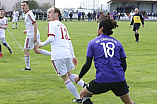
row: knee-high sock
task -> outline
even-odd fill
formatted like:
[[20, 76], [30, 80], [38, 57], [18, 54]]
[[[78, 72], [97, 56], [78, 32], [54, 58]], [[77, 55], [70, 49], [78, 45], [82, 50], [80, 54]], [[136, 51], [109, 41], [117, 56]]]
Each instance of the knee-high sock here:
[[135, 34], [136, 41], [140, 40], [139, 39], [139, 34]]
[[82, 100], [83, 104], [93, 104], [89, 97], [84, 97]]
[[[76, 74], [71, 74], [69, 77], [71, 81], [74, 81], [72, 82], [76, 83], [75, 80]], [[84, 87], [84, 83], [85, 83], [82, 79], [78, 82], [77, 83], [77, 84], [83, 87]]]
[[14, 25], [13, 23], [13, 27], [14, 29]]
[[26, 56], [25, 54], [25, 60], [26, 68], [30, 69], [30, 56]]
[[51, 52], [50, 52], [46, 50], [40, 50], [40, 54], [47, 55], [51, 55]]
[[67, 88], [72, 94], [72, 95], [76, 97], [76, 99], [80, 99], [80, 97], [79, 93], [78, 93], [76, 88], [72, 82], [71, 83], [70, 79], [66, 81], [65, 80], [65, 84]]

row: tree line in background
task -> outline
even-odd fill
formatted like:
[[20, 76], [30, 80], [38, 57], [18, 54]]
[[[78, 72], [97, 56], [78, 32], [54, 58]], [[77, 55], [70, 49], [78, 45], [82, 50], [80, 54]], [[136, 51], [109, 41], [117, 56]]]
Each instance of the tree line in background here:
[[[29, 8], [30, 10], [37, 9], [41, 9], [43, 11], [47, 11], [47, 9], [48, 9], [52, 6], [48, 3], [44, 3], [40, 5], [39, 4], [37, 1], [33, 0], [28, 0], [29, 4]], [[17, 2], [14, 6], [14, 9], [16, 7], [20, 12], [21, 8], [21, 2]]]

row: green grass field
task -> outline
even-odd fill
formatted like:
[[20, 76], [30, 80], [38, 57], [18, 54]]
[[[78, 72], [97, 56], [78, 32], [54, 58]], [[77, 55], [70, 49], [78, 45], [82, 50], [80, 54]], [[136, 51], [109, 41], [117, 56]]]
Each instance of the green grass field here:
[[[6, 29], [6, 40], [9, 44], [13, 51], [13, 54], [10, 54], [6, 48], [2, 45], [3, 56], [0, 60], [0, 104], [76, 104], [71, 101], [75, 98], [67, 89], [64, 83], [60, 77], [58, 77], [53, 68], [51, 63], [50, 56], [40, 55], [35, 54], [32, 49], [30, 52], [31, 62], [31, 71], [22, 71], [21, 69], [25, 67], [24, 57], [24, 53], [20, 47], [16, 43], [8, 31]], [[157, 22], [145, 21], [145, 27], [140, 29], [140, 42], [135, 42], [134, 33], [129, 27], [130, 21], [118, 21], [119, 27], [114, 30], [114, 34], [112, 36], [119, 40], [122, 44], [125, 50], [127, 57], [127, 64], [126, 79], [128, 84], [130, 88], [130, 95], [133, 101], [137, 104], [156, 104], [157, 98], [157, 47], [156, 49], [157, 41], [157, 31], [156, 26]], [[85, 62], [86, 56], [86, 50], [88, 42], [92, 39], [96, 37], [97, 31], [96, 33], [97, 23], [95, 22], [76, 22], [64, 22], [68, 29], [73, 45], [75, 51], [75, 55], [78, 61], [78, 65], [77, 65], [75, 70], [72, 71], [72, 73], [78, 74], [81, 68]], [[110, 91], [108, 93], [93, 96], [91, 99], [94, 104], [122, 104], [121, 100], [117, 97]], [[8, 28], [15, 38], [19, 44], [23, 47], [25, 38], [25, 35], [21, 32], [25, 29], [24, 22], [18, 22], [18, 29], [12, 29], [12, 24], [13, 23], [9, 22]], [[41, 41], [45, 41], [47, 38], [47, 22], [37, 21], [38, 28], [40, 32], [41, 37]], [[95, 74], [94, 61], [92, 66], [88, 73], [83, 77], [83, 80], [88, 83], [95, 78]], [[50, 51], [50, 44], [42, 48]], [[76, 85], [79, 93], [82, 88], [80, 86]]]

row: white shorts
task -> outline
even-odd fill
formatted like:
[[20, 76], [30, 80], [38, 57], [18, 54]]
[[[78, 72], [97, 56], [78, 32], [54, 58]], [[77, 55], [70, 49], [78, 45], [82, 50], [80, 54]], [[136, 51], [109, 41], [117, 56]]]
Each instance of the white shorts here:
[[37, 38], [37, 42], [34, 43], [33, 41], [34, 37], [32, 38], [26, 38], [25, 40], [24, 49], [28, 50], [33, 49], [34, 49], [34, 48], [40, 41], [40, 35], [38, 33]]
[[17, 18], [13, 18], [12, 22], [18, 22], [18, 18], [16, 19]]
[[75, 68], [74, 64], [72, 63], [72, 59], [70, 58], [63, 58], [65, 59], [52, 60], [52, 64], [55, 70], [58, 75], [58, 76], [62, 76], [66, 74], [68, 72]]
[[0, 33], [0, 39], [5, 38], [5, 31], [1, 32]]

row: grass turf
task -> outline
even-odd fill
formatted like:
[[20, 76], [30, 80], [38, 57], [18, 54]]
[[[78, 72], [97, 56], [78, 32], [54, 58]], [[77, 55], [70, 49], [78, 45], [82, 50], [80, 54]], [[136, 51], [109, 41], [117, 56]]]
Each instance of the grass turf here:
[[[75, 98], [71, 94], [67, 89], [64, 83], [61, 78], [57, 76], [51, 64], [50, 56], [40, 55], [35, 54], [32, 49], [30, 52], [31, 62], [32, 71], [22, 71], [21, 69], [25, 67], [24, 57], [24, 53], [21, 49], [16, 43], [8, 31], [6, 29], [6, 40], [9, 44], [13, 51], [13, 54], [10, 54], [6, 48], [2, 45], [3, 56], [0, 60], [0, 103], [3, 104], [76, 104], [71, 101]], [[140, 42], [135, 42], [134, 33], [129, 27], [130, 21], [118, 21], [119, 28], [113, 30], [114, 34], [112, 36], [119, 40], [122, 44], [126, 53], [127, 57], [127, 65], [126, 78], [127, 82], [130, 87], [130, 95], [133, 101], [139, 104], [156, 104], [157, 94], [157, 85], [156, 81], [157, 77], [157, 69], [156, 71], [157, 63], [157, 53], [156, 43], [157, 45], [156, 36], [157, 31], [156, 28], [156, 24], [157, 22], [145, 21], [145, 27], [143, 28], [141, 27], [139, 32], [140, 34]], [[68, 29], [73, 45], [75, 51], [75, 55], [78, 61], [78, 65], [77, 65], [75, 70], [72, 71], [72, 73], [78, 74], [81, 68], [85, 62], [86, 56], [86, 50], [88, 42], [92, 39], [96, 37], [97, 31], [96, 33], [97, 23], [95, 22], [81, 22], [75, 21], [73, 22], [64, 22]], [[94, 95], [91, 99], [94, 104], [122, 104], [121, 100], [117, 97], [110, 91], [104, 94]], [[12, 29], [12, 22], [9, 22], [8, 28], [15, 38], [19, 44], [23, 47], [25, 38], [25, 35], [21, 33], [25, 29], [24, 22], [18, 22], [18, 29]], [[47, 38], [47, 22], [37, 21], [38, 28], [40, 32], [41, 41], [45, 41]], [[82, 79], [86, 82], [90, 82], [95, 76], [94, 61], [91, 68], [89, 71]], [[50, 44], [42, 48], [50, 51]], [[80, 86], [76, 85], [78, 92], [82, 89]]]

